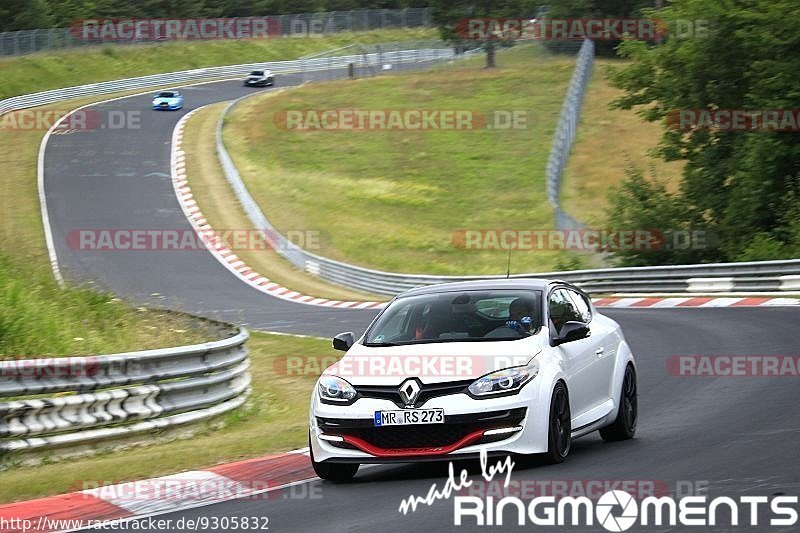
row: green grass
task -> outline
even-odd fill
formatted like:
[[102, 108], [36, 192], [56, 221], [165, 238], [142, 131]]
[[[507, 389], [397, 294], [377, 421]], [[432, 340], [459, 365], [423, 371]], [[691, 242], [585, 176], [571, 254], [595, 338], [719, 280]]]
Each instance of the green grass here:
[[[44, 242], [36, 178], [36, 162], [43, 131], [0, 129], [0, 158], [5, 163], [0, 179], [0, 286], [0, 358], [45, 355], [79, 355], [164, 347], [210, 340], [217, 338], [217, 332], [204, 322], [169, 313], [132, 308], [108, 295], [80, 289], [61, 290], [53, 281]], [[436, 35], [433, 29], [392, 30], [336, 35], [331, 37], [185, 43], [123, 47], [96, 47], [0, 60], [0, 97], [104, 80], [215, 65], [290, 59], [316, 51], [344, 45], [356, 40], [366, 43], [414, 39], [430, 39]], [[108, 96], [56, 104], [42, 109], [64, 110]]]
[[187, 316], [162, 311], [133, 308], [111, 295], [85, 289], [62, 289], [58, 287], [49, 272], [42, 269], [23, 268], [5, 255], [0, 254], [0, 359], [58, 355], [89, 355], [175, 346], [217, 339], [222, 335], [215, 326]]
[[[221, 114], [227, 103], [223, 102], [206, 107], [193, 114], [186, 124], [182, 147], [186, 155], [186, 172], [193, 196], [209, 224], [218, 230], [229, 228], [243, 229], [252, 227], [252, 223], [243, 210], [223, 173], [215, 150], [216, 128]], [[272, 249], [250, 250], [245, 247], [233, 251], [252, 269], [282, 286], [310, 295], [337, 300], [387, 300], [385, 296], [367, 294], [330, 284], [297, 268]]]
[[[209, 467], [217, 464], [255, 457], [305, 446], [307, 441], [309, 396], [316, 377], [312, 371], [288, 376], [279, 369], [286, 365], [274, 364], [280, 357], [295, 355], [328, 357], [337, 354], [331, 349], [329, 340], [254, 333], [249, 343], [253, 392], [245, 406], [214, 421], [191, 426], [195, 433], [191, 439], [168, 439], [161, 432], [153, 432], [150, 436], [152, 443], [146, 446], [127, 448], [124, 453], [108, 447], [95, 457], [77, 458], [60, 461], [54, 458], [39, 466], [31, 467], [17, 465], [0, 472], [0, 502], [19, 501], [77, 490], [96, 481], [120, 482], [166, 475], [185, 470]], [[12, 465], [18, 458], [11, 457], [9, 461]]]
[[[84, 289], [60, 289], [53, 279], [44, 241], [37, 187], [36, 161], [43, 130], [0, 130], [0, 159], [5, 163], [0, 177], [0, 271], [0, 358], [11, 358], [60, 355], [85, 355], [168, 347], [217, 339], [220, 333], [206, 322], [163, 311], [137, 309], [115, 299], [110, 295]], [[89, 101], [82, 100], [68, 104], [74, 107]], [[64, 104], [58, 104], [52, 109], [65, 109]]]
[[424, 29], [385, 30], [353, 33], [342, 33], [324, 37], [205, 41], [201, 42], [179, 42], [145, 45], [88, 47], [0, 60], [0, 98], [69, 86], [123, 78], [212, 66], [294, 59], [312, 53], [357, 42], [366, 44], [400, 40], [431, 39], [437, 36], [436, 29]]
[[666, 182], [671, 190], [675, 190], [679, 184], [683, 165], [682, 161], [666, 162], [651, 155], [663, 132], [660, 124], [647, 122], [631, 110], [610, 109], [609, 104], [623, 92], [610, 86], [607, 74], [608, 66], [621, 66], [621, 60], [598, 59], [586, 94], [579, 126], [569, 161], [565, 170], [561, 193], [562, 207], [585, 223], [601, 227], [606, 219], [609, 192], [624, 179], [628, 168], [634, 166], [644, 171], [646, 175], [655, 177]]
[[[323, 230], [322, 255], [389, 271], [449, 274], [505, 273], [506, 252], [464, 250], [453, 245], [453, 232], [462, 229], [510, 228], [545, 229], [553, 227], [552, 211], [546, 199], [544, 172], [558, 113], [574, 66], [574, 58], [547, 55], [537, 45], [515, 48], [498, 56], [500, 69], [484, 69], [482, 57], [428, 72], [307, 86], [275, 97], [254, 97], [236, 109], [225, 128], [225, 141], [246, 183], [268, 217], [281, 230]], [[288, 131], [275, 125], [273, 114], [287, 110], [334, 109], [343, 108], [372, 109], [530, 110], [535, 118], [527, 129], [460, 131]], [[564, 257], [561, 252], [550, 251], [514, 252], [511, 272], [527, 272], [554, 268]]]

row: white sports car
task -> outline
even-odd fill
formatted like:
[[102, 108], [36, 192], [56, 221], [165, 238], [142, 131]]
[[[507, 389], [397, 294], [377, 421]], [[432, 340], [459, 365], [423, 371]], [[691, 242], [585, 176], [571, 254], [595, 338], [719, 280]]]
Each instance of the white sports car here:
[[333, 347], [347, 352], [342, 359], [324, 372], [315, 386], [311, 400], [309, 442], [313, 467], [320, 478], [343, 482], [353, 477], [361, 464], [456, 459], [475, 456], [484, 448], [489, 456], [504, 454], [544, 454], [550, 462], [562, 462], [570, 452], [571, 439], [599, 430], [603, 439], [611, 441], [633, 438], [637, 420], [637, 388], [635, 360], [618, 323], [595, 310], [589, 297], [575, 286], [557, 280], [513, 279], [442, 284], [415, 289], [396, 297], [373, 322], [357, 342], [349, 332], [334, 337]]

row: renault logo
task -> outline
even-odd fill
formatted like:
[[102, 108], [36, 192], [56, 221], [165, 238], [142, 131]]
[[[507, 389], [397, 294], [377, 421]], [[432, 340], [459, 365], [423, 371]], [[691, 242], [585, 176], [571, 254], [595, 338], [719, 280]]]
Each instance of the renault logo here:
[[404, 381], [399, 388], [399, 392], [402, 402], [408, 406], [413, 406], [420, 393], [421, 387], [417, 379], [409, 379]]

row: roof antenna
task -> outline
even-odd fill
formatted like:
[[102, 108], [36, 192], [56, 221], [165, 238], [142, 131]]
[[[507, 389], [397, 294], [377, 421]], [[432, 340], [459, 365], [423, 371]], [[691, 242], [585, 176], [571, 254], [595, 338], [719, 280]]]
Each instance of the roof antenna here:
[[512, 248], [510, 246], [508, 250], [507, 265], [507, 275], [506, 279], [509, 279], [510, 277], [510, 270], [511, 256], [511, 252]]

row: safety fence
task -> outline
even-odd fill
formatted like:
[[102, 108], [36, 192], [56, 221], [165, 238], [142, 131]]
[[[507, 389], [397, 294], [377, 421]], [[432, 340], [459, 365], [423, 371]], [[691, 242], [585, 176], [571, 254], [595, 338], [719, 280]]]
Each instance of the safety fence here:
[[419, 42], [411, 43], [389, 43], [382, 45], [372, 45], [369, 49], [358, 44], [346, 55], [310, 56], [294, 60], [221, 66], [158, 74], [89, 84], [11, 97], [0, 101], [0, 114], [21, 109], [48, 104], [72, 98], [100, 95], [163, 86], [177, 86], [183, 84], [243, 77], [252, 70], [271, 69], [275, 74], [298, 73], [305, 73], [313, 71], [329, 71], [346, 69], [352, 64], [360, 70], [374, 70], [384, 65], [410, 65], [449, 60], [455, 56], [454, 51], [443, 43], [423, 43], [431, 48], [418, 49]]
[[[800, 291], [800, 260], [778, 261], [616, 268], [518, 274], [509, 277], [514, 278], [547, 277], [573, 282], [593, 294], [653, 292], [690, 293]], [[275, 239], [275, 248], [284, 258], [301, 270], [335, 284], [374, 294], [394, 295], [415, 287], [447, 282], [503, 278], [507, 276], [441, 276], [387, 272], [358, 266], [324, 257], [305, 250], [293, 243], [274, 228], [249, 192], [225, 146], [222, 129], [225, 118], [242, 99], [230, 103], [217, 123], [216, 149], [224, 174], [253, 225]], [[561, 114], [574, 117], [564, 121], [563, 142], [572, 138], [578, 117], [572, 111], [579, 112], [578, 97], [588, 79], [593, 51], [587, 40], [581, 50], [582, 73], [574, 74], [567, 100], [571, 111]], [[562, 162], [558, 175], [563, 169]]]
[[555, 212], [555, 226], [560, 229], [573, 229], [581, 227], [581, 223], [574, 218], [561, 208], [559, 198], [563, 173], [568, 161], [573, 141], [576, 134], [585, 93], [592, 73], [594, 62], [594, 42], [587, 39], [583, 43], [577, 56], [576, 64], [560, 114], [546, 168], [546, 183], [548, 199]]
[[[268, 17], [272, 37], [322, 36], [342, 32], [365, 31], [393, 28], [410, 28], [427, 27], [432, 25], [430, 8], [408, 8], [404, 9], [369, 9], [312, 13], [277, 15]], [[34, 29], [0, 33], [0, 56], [16, 56], [45, 51], [98, 45], [103, 43], [103, 39], [93, 40], [85, 39], [73, 28], [54, 28], [50, 29]], [[137, 38], [134, 33], [130, 39], [115, 41], [113, 45], [140, 45], [153, 41], [145, 38]], [[250, 17], [228, 19], [234, 22], [240, 20], [247, 21]]]

